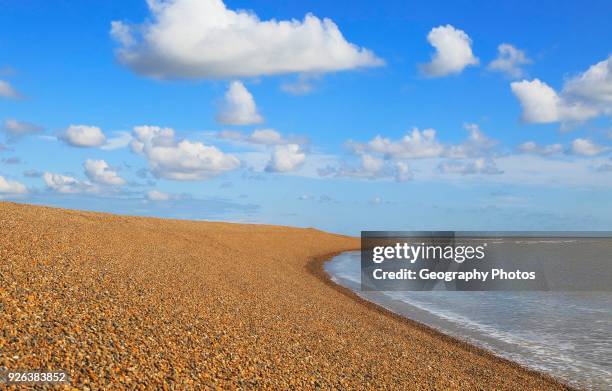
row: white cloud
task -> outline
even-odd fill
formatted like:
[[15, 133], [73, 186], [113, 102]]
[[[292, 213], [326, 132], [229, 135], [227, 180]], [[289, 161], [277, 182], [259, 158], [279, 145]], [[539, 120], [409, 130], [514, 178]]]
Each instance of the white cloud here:
[[132, 136], [129, 132], [119, 131], [120, 132], [115, 132], [116, 136], [107, 140], [105, 144], [100, 147], [103, 150], [114, 150], [123, 148], [128, 146], [132, 140]]
[[133, 152], [144, 155], [146, 146], [173, 146], [175, 143], [175, 134], [173, 129], [169, 128], [162, 128], [155, 126], [136, 126], [133, 130], [133, 137], [130, 145]]
[[539, 146], [538, 144], [533, 141], [527, 141], [519, 146], [519, 151], [525, 153], [542, 155], [546, 156], [550, 155], [559, 154], [563, 152], [563, 147], [561, 144], [557, 143], [543, 146]]
[[219, 139], [224, 140], [236, 142], [245, 142], [249, 138], [245, 134], [239, 131], [233, 130], [222, 130], [224, 131], [214, 132], [210, 132], [211, 135]]
[[110, 167], [106, 161], [102, 160], [95, 160], [89, 159], [85, 161], [84, 166], [86, 176], [93, 182], [103, 185], [115, 186], [119, 186], [124, 184], [127, 182], [122, 178], [120, 177], [116, 171]]
[[524, 72], [521, 66], [533, 62], [526, 55], [524, 51], [518, 49], [512, 45], [503, 43], [498, 46], [498, 57], [487, 66], [489, 70], [501, 72], [505, 73], [511, 77], [516, 78], [524, 76]]
[[292, 137], [288, 139], [282, 136], [277, 130], [267, 128], [269, 129], [255, 129], [251, 134], [246, 134], [242, 132], [230, 130], [226, 130], [215, 133], [213, 135], [219, 139], [230, 141], [239, 144], [250, 144], [268, 146], [290, 144], [290, 143], [299, 144], [303, 143], [305, 141], [298, 138]]
[[612, 55], [608, 59], [591, 66], [587, 71], [570, 79], [565, 83], [562, 94], [568, 101], [576, 101], [592, 108], [600, 113], [609, 115], [612, 114]]
[[24, 121], [20, 121], [13, 119], [6, 119], [3, 125], [3, 129], [11, 139], [18, 138], [30, 134], [41, 132], [43, 128], [35, 124], [28, 122]]
[[433, 129], [426, 129], [421, 132], [418, 128], [414, 128], [411, 132], [405, 135], [402, 139], [395, 141], [378, 135], [366, 144], [352, 143], [350, 145], [355, 152], [368, 151], [382, 154], [388, 157], [402, 159], [427, 158], [440, 156], [444, 152], [444, 148], [436, 139], [436, 131]]
[[281, 145], [277, 146], [272, 154], [269, 162], [266, 167], [266, 171], [273, 172], [288, 172], [297, 170], [304, 163], [306, 156], [298, 144], [288, 144], [286, 145]]
[[401, 182], [407, 181], [413, 179], [413, 174], [409, 167], [407, 163], [402, 161], [400, 161], [395, 163], [395, 177], [396, 181]]
[[603, 115], [612, 115], [612, 56], [592, 66], [586, 71], [566, 81], [560, 94], [547, 84], [537, 79], [530, 81], [525, 80], [511, 83], [511, 89], [519, 101], [523, 109], [522, 119], [527, 122], [538, 123], [563, 122], [579, 122]]
[[559, 121], [560, 117], [560, 113], [561, 108], [560, 99], [556, 92], [549, 86], [538, 79], [531, 81], [524, 80], [520, 82], [512, 82], [511, 87], [512, 91], [519, 100], [523, 110], [522, 119], [527, 122], [542, 123]]
[[247, 77], [288, 73], [327, 72], [382, 65], [383, 61], [379, 59], [370, 51], [347, 42], [334, 22], [329, 19], [322, 20], [311, 14], [307, 14], [303, 21], [293, 20], [260, 20], [253, 12], [229, 10], [221, 0], [149, 0], [148, 4], [151, 15], [146, 22], [139, 25], [130, 25], [116, 21], [111, 24], [111, 34], [120, 45], [116, 53], [119, 61], [139, 73], [158, 78], [216, 78]]
[[57, 192], [66, 194], [86, 192], [96, 192], [98, 189], [89, 182], [81, 181], [71, 176], [54, 173], [46, 172], [43, 175], [43, 180], [49, 189]]
[[[435, 161], [439, 172], [447, 173], [476, 174], [488, 174], [499, 173], [492, 158], [497, 141], [490, 138], [480, 129], [479, 125], [472, 123], [467, 123], [463, 126], [470, 136], [464, 141], [457, 144], [442, 144], [437, 139], [436, 129], [429, 129], [421, 130], [414, 128], [399, 140], [394, 140], [378, 135], [367, 143], [348, 142], [348, 146], [361, 160], [361, 165], [356, 167], [344, 165], [327, 167], [318, 171], [321, 176], [331, 175], [355, 177], [374, 179], [393, 178], [399, 182], [414, 179], [413, 171], [416, 161], [422, 160], [427, 161], [426, 166]], [[410, 160], [411, 166], [407, 165]]]
[[156, 190], [153, 190], [146, 193], [146, 198], [150, 201], [168, 201], [174, 198], [175, 197], [171, 194], [167, 193]]
[[319, 176], [325, 176], [348, 177], [367, 179], [394, 179], [399, 182], [403, 182], [413, 179], [413, 175], [407, 163], [402, 161], [385, 160], [367, 153], [359, 153], [360, 163], [357, 167], [344, 164], [339, 167], [332, 166], [328, 166], [318, 171]]
[[360, 163], [357, 167], [345, 165], [339, 168], [329, 167], [319, 171], [321, 176], [326, 176], [331, 175], [343, 177], [352, 177], [368, 179], [374, 179], [386, 177], [389, 175], [384, 171], [385, 165], [385, 161], [378, 157], [365, 153], [359, 155]]
[[[319, 170], [319, 175], [323, 176], [330, 175], [376, 179], [393, 178], [397, 181], [406, 181], [414, 178], [414, 172], [425, 170], [435, 169], [437, 173], [484, 174], [497, 174], [502, 172], [496, 166], [493, 158], [496, 154], [494, 149], [498, 142], [488, 137], [477, 124], [467, 123], [463, 125], [469, 136], [465, 141], [455, 144], [444, 144], [438, 141], [436, 129], [429, 129], [421, 130], [414, 128], [399, 140], [394, 140], [378, 135], [368, 142], [364, 143], [349, 141], [348, 146], [354, 154], [360, 157], [362, 163], [357, 167], [344, 164], [327, 167]], [[417, 163], [424, 160], [423, 164]]]
[[133, 151], [144, 156], [148, 160], [151, 172], [158, 177], [176, 180], [199, 180], [211, 178], [224, 172], [236, 169], [241, 165], [236, 157], [224, 153], [215, 147], [202, 144], [204, 143], [185, 140], [176, 141], [174, 130], [170, 128], [162, 128], [155, 126], [136, 126], [134, 130], [131, 145]]
[[2, 176], [0, 176], [0, 195], [5, 195], [24, 194], [28, 193], [27, 188], [22, 183], [15, 181], [8, 180]]
[[428, 33], [427, 40], [436, 50], [430, 63], [421, 65], [422, 70], [428, 77], [440, 77], [460, 73], [467, 66], [479, 64], [479, 59], [473, 55], [471, 45], [472, 41], [465, 32], [449, 25], [434, 28]]
[[544, 123], [574, 121], [583, 121], [591, 118], [597, 116], [597, 111], [581, 102], [568, 102], [558, 95], [556, 91], [545, 83], [535, 78], [533, 81], [524, 80], [520, 82], [513, 82], [510, 87], [517, 98], [518, 98], [523, 109], [522, 118], [524, 121], [532, 123]]
[[384, 167], [384, 160], [364, 153], [361, 157], [361, 164], [362, 168], [361, 172], [366, 173], [376, 174], [380, 172]]
[[588, 139], [582, 138], [578, 138], [573, 140], [571, 146], [571, 151], [573, 154], [585, 156], [594, 156], [599, 154], [603, 152], [605, 148], [596, 144], [592, 141]]
[[220, 111], [216, 117], [217, 122], [228, 125], [246, 125], [257, 124], [263, 122], [263, 118], [258, 112], [253, 96], [246, 88], [242, 82], [238, 81], [232, 81], [229, 86], [228, 90], [225, 95], [223, 104]]
[[78, 147], [94, 147], [101, 146], [105, 143], [106, 139], [100, 128], [94, 126], [82, 125], [70, 125], [59, 138], [70, 145]]
[[260, 129], [253, 131], [249, 138], [250, 142], [257, 144], [270, 145], [276, 145], [282, 144], [286, 143], [280, 133], [272, 129]]
[[444, 162], [439, 165], [439, 169], [442, 173], [449, 174], [459, 174], [463, 175], [480, 174], [488, 175], [501, 174], [503, 173], [497, 166], [494, 160], [487, 158], [479, 158], [472, 161], [450, 161]]
[[470, 123], [464, 124], [464, 129], [468, 131], [469, 135], [467, 140], [460, 144], [447, 146], [444, 152], [444, 156], [454, 158], [479, 157], [486, 154], [498, 143], [487, 136], [486, 136], [480, 128], [478, 124]]
[[2, 80], [0, 80], [0, 97], [2, 97], [10, 99], [17, 99], [22, 97], [22, 96], [9, 82]]

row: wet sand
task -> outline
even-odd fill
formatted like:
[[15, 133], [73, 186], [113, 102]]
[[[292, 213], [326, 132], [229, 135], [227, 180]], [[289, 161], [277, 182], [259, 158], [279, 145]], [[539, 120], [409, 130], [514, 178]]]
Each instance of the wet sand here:
[[307, 229], [272, 226], [186, 221], [122, 216], [39, 207], [0, 202], [0, 366], [12, 369], [66, 369], [75, 388], [107, 389], [119, 387], [185, 389], [209, 387], [231, 388], [484, 389], [565, 389], [560, 383], [396, 315], [367, 302], [327, 279], [321, 264], [334, 253], [359, 248], [358, 239]]

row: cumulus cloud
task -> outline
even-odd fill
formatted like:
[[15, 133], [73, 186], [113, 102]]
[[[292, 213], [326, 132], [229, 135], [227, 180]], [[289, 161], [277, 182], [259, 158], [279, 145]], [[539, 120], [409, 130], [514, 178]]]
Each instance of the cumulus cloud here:
[[488, 70], [505, 73], [512, 78], [519, 78], [525, 75], [521, 66], [533, 62], [527, 56], [523, 50], [518, 49], [512, 45], [504, 43], [498, 46], [498, 57], [488, 65]]
[[308, 140], [302, 137], [293, 136], [285, 137], [280, 133], [273, 129], [257, 129], [250, 133], [245, 133], [237, 131], [229, 130], [213, 133], [214, 137], [251, 150], [240, 154], [241, 158], [252, 168], [269, 172], [285, 172], [296, 171], [302, 168], [303, 164], [306, 160], [306, 152], [303, 147], [308, 143]]
[[283, 138], [280, 133], [272, 129], [260, 129], [258, 130], [254, 130], [249, 137], [249, 141], [254, 144], [273, 145], [285, 144], [287, 142]]
[[444, 162], [439, 165], [439, 169], [442, 173], [449, 174], [471, 175], [474, 174], [489, 175], [502, 174], [503, 172], [497, 166], [494, 160], [487, 158], [479, 158], [472, 161], [450, 161]]
[[444, 147], [437, 141], [435, 129], [426, 129], [422, 131], [417, 128], [413, 128], [412, 131], [399, 140], [395, 141], [378, 135], [366, 144], [356, 143], [349, 142], [349, 146], [354, 152], [359, 153], [368, 151], [378, 153], [391, 158], [405, 159], [428, 158], [440, 156], [444, 151]]
[[167, 193], [156, 190], [153, 190], [146, 193], [146, 199], [150, 201], [158, 202], [163, 201], [168, 201], [174, 198], [175, 197], [171, 194]]
[[395, 171], [394, 175], [397, 182], [402, 182], [414, 179], [413, 178], [413, 174], [409, 167], [408, 163], [401, 161], [397, 162], [395, 162], [394, 169], [395, 167]]
[[386, 177], [388, 173], [384, 172], [385, 166], [385, 161], [378, 157], [363, 152], [360, 156], [360, 165], [355, 167], [346, 165], [342, 166], [339, 170], [328, 166], [327, 171], [319, 171], [322, 176], [330, 175], [362, 178], [371, 179]]
[[257, 129], [249, 134], [237, 131], [229, 130], [224, 130], [213, 134], [219, 139], [229, 141], [238, 144], [246, 144], [268, 146], [281, 145], [293, 143], [294, 144], [303, 144], [307, 142], [304, 138], [290, 136], [289, 138], [283, 137], [281, 133], [273, 129], [268, 128], [266, 129]]
[[321, 19], [308, 13], [303, 20], [261, 20], [252, 12], [240, 10], [232, 11], [220, 0], [148, 0], [150, 15], [147, 22], [135, 26], [114, 20], [111, 25], [111, 34], [119, 44], [116, 54], [119, 61], [138, 73], [157, 78], [216, 78], [247, 77], [288, 73], [319, 73], [382, 65], [383, 61], [368, 50], [349, 43], [331, 19]]
[[408, 163], [414, 166], [417, 161], [426, 161], [425, 165], [436, 164], [441, 161], [438, 172], [446, 173], [479, 174], [487, 174], [500, 173], [492, 159], [495, 154], [494, 148], [498, 143], [486, 135], [477, 124], [467, 123], [463, 125], [468, 134], [467, 139], [461, 143], [453, 144], [444, 144], [438, 141], [435, 129], [429, 129], [421, 130], [414, 128], [403, 137], [398, 140], [394, 140], [378, 135], [367, 143], [349, 142], [348, 146], [355, 155], [359, 156], [361, 165], [355, 166], [345, 165], [325, 167], [319, 170], [319, 175], [323, 176], [330, 175], [367, 178], [368, 179], [393, 178], [398, 181], [404, 181], [413, 179], [413, 172]]
[[588, 70], [567, 80], [559, 93], [547, 84], [537, 79], [530, 81], [526, 80], [511, 83], [512, 91], [519, 101], [523, 109], [522, 118], [525, 122], [538, 123], [565, 122], [578, 122], [604, 115], [612, 115], [612, 56], [607, 59], [591, 66]]
[[571, 146], [571, 151], [573, 154], [585, 156], [594, 156], [599, 154], [603, 152], [605, 148], [595, 143], [591, 140], [583, 138], [578, 138], [573, 140]]
[[130, 146], [134, 152], [143, 155], [148, 161], [152, 173], [157, 177], [176, 180], [201, 180], [210, 178], [239, 167], [241, 162], [235, 157], [225, 153], [213, 146], [207, 146], [200, 142], [194, 142], [186, 139], [176, 140], [174, 130], [170, 128], [162, 128], [155, 126], [136, 126], [133, 131], [133, 139]]
[[323, 168], [318, 171], [319, 176], [349, 177], [367, 179], [393, 179], [399, 182], [407, 181], [413, 179], [413, 175], [408, 165], [405, 161], [399, 161], [387, 160], [365, 153], [360, 153], [359, 158], [359, 165], [352, 165], [344, 164], [339, 167], [329, 166]]
[[60, 135], [60, 139], [72, 146], [79, 147], [96, 147], [104, 145], [106, 138], [99, 127], [84, 125], [71, 125]]
[[518, 148], [520, 152], [524, 153], [542, 155], [546, 156], [551, 155], [558, 154], [562, 153], [564, 149], [562, 145], [558, 143], [541, 146], [536, 143], [537, 142], [531, 141], [527, 141], [519, 146]]
[[123, 148], [128, 146], [132, 139], [130, 132], [119, 131], [121, 132], [115, 132], [115, 137], [107, 139], [106, 143], [99, 148], [106, 150], [114, 150]]
[[481, 156], [488, 153], [498, 142], [490, 138], [483, 132], [478, 124], [470, 123], [464, 124], [464, 129], [470, 134], [467, 140], [460, 144], [447, 146], [444, 152], [444, 156], [452, 158], [464, 158]]
[[263, 122], [263, 118], [258, 112], [253, 96], [246, 88], [242, 82], [233, 80], [230, 84], [220, 111], [216, 117], [217, 122], [228, 125], [245, 125], [258, 124]]
[[54, 173], [45, 172], [42, 177], [49, 190], [55, 191], [59, 193], [70, 194], [85, 192], [94, 192], [98, 190], [89, 182], [85, 181], [81, 181], [71, 176]]
[[28, 193], [26, 186], [19, 182], [15, 181], [9, 180], [2, 176], [0, 176], [0, 195], [11, 195], [24, 194]]
[[364, 153], [361, 157], [361, 164], [362, 168], [361, 172], [366, 173], [376, 174], [380, 172], [384, 167], [384, 160]]
[[6, 119], [3, 124], [3, 131], [7, 134], [9, 139], [12, 140], [19, 138], [23, 136], [35, 133], [42, 132], [43, 128], [37, 125], [30, 122], [23, 121], [19, 121], [14, 119]]
[[511, 87], [512, 91], [519, 100], [523, 110], [522, 119], [527, 122], [534, 123], [543, 123], [573, 121], [583, 121], [591, 118], [597, 115], [597, 111], [581, 102], [571, 102], [564, 99], [552, 88], [538, 79], [530, 81], [524, 80], [520, 82], [512, 82]]
[[306, 156], [298, 144], [288, 144], [284, 145], [278, 145], [272, 154], [269, 162], [266, 167], [266, 171], [271, 172], [288, 172], [297, 170], [304, 163]]
[[126, 183], [126, 181], [118, 175], [117, 171], [111, 168], [106, 161], [102, 160], [97, 160], [87, 159], [84, 164], [84, 168], [86, 176], [93, 182], [98, 184], [112, 186], [118, 186], [122, 185]]
[[576, 76], [568, 80], [565, 84], [562, 92], [563, 96], [570, 101], [575, 100], [591, 107], [599, 112], [610, 115], [612, 112], [612, 55], [606, 59], [590, 67], [587, 71]]
[[0, 80], [0, 97], [6, 98], [9, 99], [17, 99], [22, 97], [22, 96], [9, 82], [2, 80]]
[[441, 77], [462, 72], [465, 67], [479, 64], [479, 59], [473, 55], [471, 44], [472, 42], [470, 38], [464, 31], [457, 29], [451, 25], [447, 25], [434, 28], [428, 33], [427, 40], [437, 50], [432, 56], [431, 62], [421, 65], [421, 69], [428, 77]]

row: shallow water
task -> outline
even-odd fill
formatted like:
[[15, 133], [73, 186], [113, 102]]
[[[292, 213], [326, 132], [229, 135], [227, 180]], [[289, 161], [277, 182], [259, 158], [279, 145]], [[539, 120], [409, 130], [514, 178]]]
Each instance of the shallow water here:
[[446, 291], [392, 292], [360, 292], [360, 252], [349, 252], [335, 257], [325, 264], [325, 269], [334, 281], [353, 290], [366, 299], [381, 305], [397, 313], [428, 325], [441, 331], [490, 350], [501, 356], [556, 377], [567, 383], [589, 389], [612, 389], [612, 292], [475, 292]]

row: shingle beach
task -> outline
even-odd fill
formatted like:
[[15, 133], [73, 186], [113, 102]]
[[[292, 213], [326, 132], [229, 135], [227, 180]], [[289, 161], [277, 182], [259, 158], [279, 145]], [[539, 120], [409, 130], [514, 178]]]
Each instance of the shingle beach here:
[[334, 253], [359, 248], [359, 239], [326, 233], [312, 229], [130, 217], [0, 202], [0, 368], [67, 370], [71, 389], [200, 389], [207, 388], [280, 389], [329, 388], [352, 389], [564, 389], [562, 384], [390, 313], [364, 301], [328, 280], [320, 265]]

